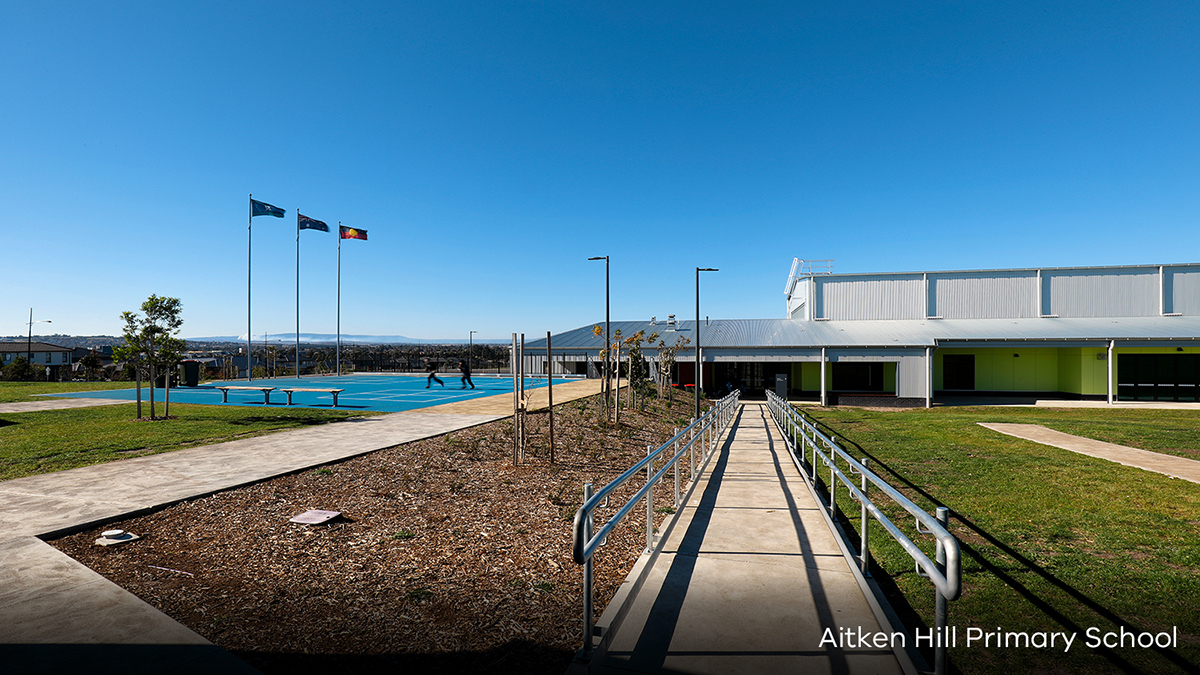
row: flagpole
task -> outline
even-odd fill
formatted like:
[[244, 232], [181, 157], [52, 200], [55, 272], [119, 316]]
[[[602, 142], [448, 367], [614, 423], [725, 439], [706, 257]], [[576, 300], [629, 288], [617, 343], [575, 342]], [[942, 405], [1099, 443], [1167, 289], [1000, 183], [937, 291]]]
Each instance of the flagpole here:
[[300, 256], [299, 252], [300, 232], [300, 213], [297, 206], [296, 250], [296, 350], [296, 378], [300, 379], [300, 303], [299, 294], [300, 290], [299, 281], [300, 275], [299, 266]]
[[341, 373], [340, 358], [341, 339], [340, 334], [340, 263], [341, 241], [341, 223], [339, 220], [338, 228], [337, 274], [337, 317], [336, 321], [337, 339], [336, 359], [337, 363], [337, 374], [340, 378]]
[[253, 211], [252, 193], [248, 193], [248, 207], [249, 211], [248, 220], [248, 263], [247, 267], [248, 271], [247, 284], [247, 349], [248, 381], [252, 381], [252, 370], [250, 358], [252, 342], [251, 333], [251, 246], [252, 238], [251, 234]]

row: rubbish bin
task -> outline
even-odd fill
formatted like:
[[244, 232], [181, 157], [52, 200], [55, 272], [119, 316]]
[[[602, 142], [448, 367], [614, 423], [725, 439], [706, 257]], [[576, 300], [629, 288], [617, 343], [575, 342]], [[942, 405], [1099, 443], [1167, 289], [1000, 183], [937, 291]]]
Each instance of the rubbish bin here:
[[200, 377], [200, 362], [193, 360], [184, 360], [181, 364], [183, 371], [183, 385], [190, 387], [194, 387], [198, 385]]

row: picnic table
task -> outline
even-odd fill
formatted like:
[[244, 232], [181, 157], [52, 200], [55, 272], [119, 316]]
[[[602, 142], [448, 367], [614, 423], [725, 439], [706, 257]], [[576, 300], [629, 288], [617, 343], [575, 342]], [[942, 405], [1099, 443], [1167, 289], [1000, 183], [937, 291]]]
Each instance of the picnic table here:
[[269, 393], [277, 388], [276, 387], [252, 386], [244, 386], [226, 385], [215, 387], [222, 391], [222, 402], [227, 403], [228, 390], [238, 390], [261, 391], [264, 395], [264, 404], [269, 404]]
[[287, 405], [292, 405], [292, 392], [320, 392], [333, 394], [333, 407], [337, 407], [337, 401], [338, 395], [345, 389], [325, 388], [292, 387], [279, 389], [287, 394]]

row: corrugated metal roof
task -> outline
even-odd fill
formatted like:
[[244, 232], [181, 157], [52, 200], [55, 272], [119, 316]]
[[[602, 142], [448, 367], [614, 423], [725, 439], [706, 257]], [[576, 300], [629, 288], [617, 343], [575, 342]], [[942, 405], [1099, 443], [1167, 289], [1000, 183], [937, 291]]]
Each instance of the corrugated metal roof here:
[[[905, 347], [925, 347], [955, 341], [1186, 340], [1200, 340], [1200, 316], [1172, 317], [1065, 318], [853, 321], [799, 321], [786, 319], [713, 320], [700, 328], [704, 348], [734, 348]], [[621, 321], [610, 324], [614, 334], [619, 328], [624, 338], [643, 330], [648, 335], [658, 331], [660, 340], [671, 345], [679, 335], [688, 338], [690, 346], [695, 343], [695, 321], [680, 321], [675, 331], [667, 331], [664, 323], [652, 325], [647, 321]], [[551, 337], [554, 351], [597, 351], [603, 348], [605, 338], [594, 336], [592, 326], [586, 326]], [[545, 349], [545, 338], [526, 343], [527, 349]]]

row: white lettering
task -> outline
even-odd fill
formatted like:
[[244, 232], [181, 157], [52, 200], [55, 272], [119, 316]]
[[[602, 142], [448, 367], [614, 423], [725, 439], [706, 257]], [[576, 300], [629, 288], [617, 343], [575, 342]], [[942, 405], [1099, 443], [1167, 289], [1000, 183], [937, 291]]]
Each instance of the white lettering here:
[[1061, 633], [1064, 637], [1065, 644], [1064, 653], [1069, 652], [1073, 642], [1077, 637], [1077, 633], [1072, 633], [1069, 635], [1065, 633]]
[[915, 641], [915, 646], [920, 647], [924, 641], [924, 644], [929, 647], [934, 647], [934, 638], [935, 628], [929, 628], [927, 634], [923, 635], [922, 636], [921, 629], [914, 629]]
[[819, 647], [834, 646], [838, 646], [837, 641], [834, 637], [832, 629], [827, 627], [824, 632], [821, 640], [818, 645]]
[[983, 639], [984, 631], [977, 627], [968, 627], [966, 633], [966, 646], [970, 647], [973, 642]]
[[1025, 647], [1029, 647], [1029, 637], [1028, 633], [1017, 633], [1006, 633], [1004, 637], [1004, 646], [1009, 648], [1010, 644], [1009, 639], [1012, 638], [1011, 646], [1019, 648], [1021, 639], [1023, 638], [1025, 643]]

